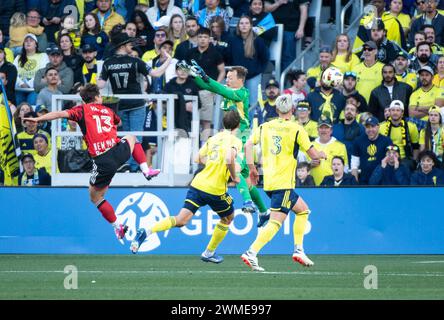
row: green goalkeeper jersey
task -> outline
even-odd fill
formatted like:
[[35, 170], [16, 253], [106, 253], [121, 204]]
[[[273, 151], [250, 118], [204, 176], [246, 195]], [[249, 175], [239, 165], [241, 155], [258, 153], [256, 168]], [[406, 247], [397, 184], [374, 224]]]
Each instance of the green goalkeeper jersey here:
[[243, 87], [237, 89], [233, 89], [225, 86], [210, 78], [208, 83], [204, 81], [199, 77], [195, 77], [195, 81], [198, 86], [202, 89], [207, 90], [220, 95], [224, 97], [223, 106], [222, 104], [221, 109], [225, 111], [236, 110], [238, 111], [241, 119], [240, 123], [240, 127], [238, 131], [237, 137], [245, 144], [248, 139], [250, 133], [249, 108], [249, 92], [247, 88]]

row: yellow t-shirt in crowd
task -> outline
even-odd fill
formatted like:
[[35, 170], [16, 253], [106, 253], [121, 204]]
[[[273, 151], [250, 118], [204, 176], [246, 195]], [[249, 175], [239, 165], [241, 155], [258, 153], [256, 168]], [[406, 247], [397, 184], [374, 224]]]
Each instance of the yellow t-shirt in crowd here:
[[444, 76], [442, 79], [439, 74], [436, 74], [433, 79], [432, 83], [437, 87], [443, 89], [444, 89]]
[[401, 82], [405, 83], [411, 86], [413, 90], [416, 90], [418, 81], [417, 74], [414, 72], [405, 72], [401, 75], [396, 74], [396, 79], [400, 82]]
[[[423, 107], [427, 106], [429, 108], [437, 104], [437, 100], [441, 100], [444, 99], [444, 89], [434, 86], [432, 88], [425, 92], [422, 86], [413, 92], [410, 98], [409, 105], [409, 110], [413, 109], [417, 107]], [[428, 117], [426, 116], [421, 119], [427, 121]]]
[[350, 61], [346, 62], [345, 59], [346, 59], [346, 55], [337, 55], [335, 59], [331, 64], [336, 67], [343, 73], [353, 70], [354, 66], [355, 66], [360, 63], [360, 59], [354, 54], [351, 54], [350, 59]]
[[357, 80], [356, 89], [366, 100], [368, 104], [370, 96], [373, 89], [380, 85], [383, 79], [382, 76], [382, 69], [384, 64], [378, 61], [376, 63], [369, 67], [363, 62], [362, 62], [355, 66], [353, 70], [357, 75]]

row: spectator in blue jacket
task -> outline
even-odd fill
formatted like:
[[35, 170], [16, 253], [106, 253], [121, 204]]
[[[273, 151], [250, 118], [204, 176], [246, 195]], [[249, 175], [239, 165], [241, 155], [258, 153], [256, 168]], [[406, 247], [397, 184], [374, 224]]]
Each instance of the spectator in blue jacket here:
[[326, 176], [321, 183], [320, 186], [334, 187], [341, 186], [350, 186], [359, 185], [356, 179], [353, 175], [344, 172], [345, 163], [343, 158], [339, 156], [334, 156], [332, 159], [332, 165], [333, 175]]
[[444, 185], [444, 174], [442, 170], [437, 168], [438, 160], [434, 152], [427, 150], [425, 150], [420, 153], [418, 157], [419, 161], [419, 169], [412, 174], [410, 181], [410, 185], [422, 185], [433, 186]]
[[407, 167], [400, 163], [400, 148], [396, 145], [391, 145], [386, 148], [386, 157], [382, 159], [381, 164], [376, 167], [371, 176], [369, 182], [370, 185], [384, 185], [388, 186], [404, 185], [408, 185], [410, 181], [410, 177], [409, 170]]

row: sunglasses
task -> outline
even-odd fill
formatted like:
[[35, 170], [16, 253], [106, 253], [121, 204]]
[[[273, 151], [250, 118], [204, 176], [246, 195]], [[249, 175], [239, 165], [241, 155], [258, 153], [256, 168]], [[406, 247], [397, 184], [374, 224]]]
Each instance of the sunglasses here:
[[370, 52], [374, 50], [373, 48], [366, 47], [362, 50], [365, 51], [370, 51]]
[[344, 77], [348, 77], [351, 76], [356, 78], [357, 76], [357, 74], [356, 73], [351, 71], [347, 71], [346, 73], [345, 71]]
[[398, 152], [399, 151], [399, 147], [397, 146], [389, 146], [385, 148], [387, 149], [385, 150], [390, 151], [394, 151]]
[[297, 111], [307, 111], [310, 109], [307, 107], [297, 107]]
[[164, 33], [160, 33], [162, 34], [155, 34], [155, 37], [162, 37], [162, 38], [166, 37], [166, 34]]

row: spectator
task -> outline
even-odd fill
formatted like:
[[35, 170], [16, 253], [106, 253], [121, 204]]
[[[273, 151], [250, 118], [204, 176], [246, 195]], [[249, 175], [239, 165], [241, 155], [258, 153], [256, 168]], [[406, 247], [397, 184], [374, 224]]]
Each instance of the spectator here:
[[139, 44], [139, 39], [136, 39], [137, 29], [135, 23], [131, 22], [127, 22], [124, 27], [123, 32], [125, 32], [129, 37], [134, 39], [133, 44], [133, 51], [137, 53], [136, 54], [132, 53], [136, 56], [134, 57], [141, 57], [144, 53], [144, 52]]
[[179, 61], [184, 60], [187, 58], [188, 52], [189, 51], [193, 48], [197, 47], [197, 33], [200, 27], [198, 24], [197, 19], [194, 17], [187, 17], [186, 21], [185, 22], [185, 28], [188, 38], [188, 39], [177, 46], [174, 57]]
[[173, 53], [179, 44], [187, 39], [184, 23], [184, 18], [181, 16], [183, 15], [175, 14], [171, 16], [171, 17], [168, 29], [168, 40], [171, 40], [174, 44]]
[[303, 162], [298, 162], [296, 172], [296, 186], [294, 187], [314, 187], [315, 183], [313, 177], [310, 173], [311, 169], [310, 165], [308, 162], [302, 161]]
[[333, 59], [332, 52], [330, 48], [326, 47], [322, 47], [320, 50], [319, 57], [319, 65], [312, 67], [307, 70], [307, 82], [312, 91], [316, 88], [315, 87], [320, 87], [320, 79], [321, 75], [323, 72], [325, 70], [330, 66]]
[[296, 59], [296, 41], [304, 37], [304, 30], [308, 15], [308, 5], [309, 1], [303, 0], [286, 1], [284, 0], [273, 0], [273, 2], [269, 1], [265, 1], [265, 12], [271, 12], [277, 24], [283, 24], [284, 30], [282, 52], [281, 69], [284, 70]]
[[420, 131], [419, 140], [420, 152], [425, 150], [432, 151], [440, 162], [442, 163], [443, 157], [444, 130], [443, 126], [442, 117], [439, 107], [434, 106], [429, 109], [428, 115], [429, 115], [426, 127]]
[[76, 53], [71, 37], [68, 35], [61, 35], [58, 40], [58, 47], [62, 50], [63, 54], [63, 62], [65, 62], [66, 66], [71, 69], [74, 73], [73, 78], [74, 85], [82, 82], [82, 68], [83, 60], [81, 56]]
[[444, 185], [444, 175], [442, 170], [438, 168], [439, 161], [436, 156], [433, 152], [428, 150], [424, 150], [418, 155], [419, 165], [419, 169], [412, 174], [410, 180], [410, 185], [433, 186], [440, 186]]
[[43, 105], [48, 108], [52, 109], [52, 95], [61, 95], [64, 93], [59, 90], [59, 84], [61, 81], [59, 74], [59, 72], [56, 67], [51, 66], [46, 68], [43, 80], [42, 81], [45, 85], [40, 91], [37, 97], [37, 105]]
[[15, 105], [16, 103], [15, 89], [17, 78], [17, 68], [12, 63], [7, 61], [6, 58], [5, 48], [0, 48], [0, 72], [5, 74], [6, 75], [7, 83], [4, 83], [8, 100], [13, 101], [11, 102]]
[[26, 20], [26, 15], [21, 12], [17, 12], [13, 14], [11, 19], [9, 31], [9, 48], [13, 51], [14, 57], [20, 54], [23, 46], [24, 37], [29, 33], [31, 33], [37, 36], [42, 34], [44, 32], [44, 28], [41, 26], [34, 27], [27, 25]]
[[405, 35], [408, 35], [410, 27], [411, 19], [407, 10], [404, 14], [403, 7], [403, 0], [392, 0], [390, 1], [389, 10], [389, 14], [394, 17], [398, 19], [398, 20], [402, 26]]
[[[201, 27], [197, 34], [197, 40], [198, 46], [192, 49], [188, 52], [187, 59], [188, 61], [195, 60], [198, 64], [210, 78], [214, 79], [218, 82], [223, 82], [225, 75], [225, 66], [222, 55], [212, 46], [210, 46], [210, 33], [209, 29]], [[200, 111], [200, 119], [203, 131], [208, 132], [211, 126], [213, 119], [213, 115], [215, 94], [207, 90], [200, 90], [199, 93], [200, 100], [202, 105]], [[202, 139], [206, 141], [205, 135]]]
[[412, 169], [415, 167], [414, 159], [416, 161], [419, 150], [419, 134], [416, 125], [409, 121], [403, 120], [404, 106], [402, 102], [398, 100], [395, 100], [391, 102], [389, 109], [390, 111], [390, 116], [388, 120], [383, 123], [380, 128], [380, 133], [391, 138], [392, 142], [399, 147], [400, 159], [407, 168]]
[[14, 123], [18, 134], [24, 130], [25, 125], [23, 121], [24, 115], [32, 111], [33, 111], [32, 107], [29, 103], [25, 102], [20, 103], [13, 114]]
[[[57, 84], [57, 89], [64, 94], [69, 93], [73, 86], [73, 82], [74, 76], [73, 70], [67, 66], [63, 59], [63, 54], [62, 50], [58, 47], [54, 45], [47, 49], [47, 53], [49, 57], [49, 63], [45, 67], [38, 70], [35, 75], [34, 82], [34, 87], [37, 94], [43, 88], [47, 85], [46, 80], [46, 70], [49, 68], [55, 68], [58, 72], [59, 79], [57, 79], [61, 82]], [[50, 107], [50, 105], [47, 106]]]
[[67, 15], [62, 17], [62, 21], [60, 26], [60, 30], [56, 32], [55, 36], [56, 40], [60, 35], [67, 34], [70, 36], [73, 42], [75, 48], [77, 49], [80, 47], [81, 41], [81, 34], [78, 25], [76, 25], [76, 21], [74, 16], [70, 15]]
[[253, 122], [253, 128], [257, 127], [263, 123], [274, 119], [279, 116], [276, 110], [275, 102], [279, 95], [280, 95], [279, 84], [276, 80], [272, 78], [267, 83], [265, 87], [265, 91], [266, 101], [259, 97], [255, 110], [253, 117], [249, 117], [254, 119]]
[[139, 45], [144, 53], [145, 52], [154, 49], [154, 43], [153, 45], [154, 37], [154, 30], [152, 25], [150, 24], [146, 15], [143, 11], [139, 10], [135, 10], [132, 16], [130, 21], [136, 24], [137, 31], [136, 32], [136, 36], [139, 40]]
[[[50, 135], [52, 134], [51, 127], [51, 121], [44, 121], [39, 123], [39, 128], [46, 132]], [[46, 114], [50, 112], [49, 111], [46, 107], [46, 106], [42, 104], [43, 105], [37, 105], [35, 109], [35, 111], [39, 117]]]
[[[5, 98], [3, 95], [3, 91], [0, 91], [0, 104], [5, 104], [3, 99], [6, 98], [8, 102], [8, 106], [10, 110], [11, 114], [12, 114], [16, 111], [16, 107], [14, 103], [13, 103], [6, 94]], [[3, 72], [0, 71], [0, 79], [2, 84], [6, 87], [8, 84], [7, 74]]]
[[180, 8], [174, 5], [174, 0], [153, 0], [154, 4], [154, 6], [150, 8], [146, 11], [146, 14], [151, 25], [154, 26], [155, 24], [161, 17], [166, 16], [171, 17], [175, 14], [179, 14], [185, 21], [185, 16]]
[[414, 59], [412, 64], [411, 67], [413, 70], [417, 72], [422, 68], [426, 66], [430, 67], [433, 71], [437, 68], [436, 67], [434, 56], [432, 55], [432, 51], [431, 46], [429, 43], [425, 42], [420, 42], [416, 47], [417, 51], [416, 55], [416, 59]]
[[[357, 76], [356, 72], [352, 71], [348, 71], [344, 73], [343, 82], [343, 86], [342, 93], [346, 99], [347, 101], [349, 97], [354, 97], [352, 98], [357, 101], [353, 104], [355, 104], [358, 109], [358, 113], [366, 112], [368, 109], [367, 101], [366, 100], [356, 89], [357, 80]], [[347, 103], [349, 103], [348, 100]]]
[[220, 0], [205, 0], [205, 8], [201, 9], [195, 15], [200, 26], [202, 27], [209, 28], [210, 26], [210, 21], [213, 16], [219, 16], [223, 17], [225, 24], [225, 31], [229, 31], [228, 30], [230, 23], [230, 18], [227, 11], [220, 6]]
[[6, 40], [3, 35], [3, 33], [0, 29], [0, 50], [4, 51], [5, 57], [4, 59], [8, 62], [13, 63], [14, 59], [14, 55], [11, 49], [6, 46]]
[[89, 13], [85, 15], [83, 23], [83, 27], [81, 35], [81, 41], [80, 46], [82, 49], [86, 43], [95, 47], [97, 54], [97, 59], [100, 60], [102, 59], [105, 48], [109, 41], [108, 35], [103, 31], [101, 29], [99, 20], [96, 14], [92, 13]]
[[370, 95], [372, 90], [376, 87], [381, 84], [382, 80], [382, 69], [384, 65], [376, 59], [377, 51], [377, 44], [373, 41], [369, 41], [363, 44], [363, 61], [354, 67], [353, 71], [357, 73], [357, 83], [356, 88], [359, 93], [363, 95], [367, 102], [369, 102]]
[[40, 9], [43, 17], [42, 22], [44, 26], [46, 36], [49, 43], [56, 43], [57, 41], [55, 36], [56, 32], [60, 30], [62, 20], [61, 20], [64, 15], [64, 11], [66, 7], [70, 5], [74, 5], [74, 0], [50, 0], [48, 1], [40, 1]]
[[[154, 78], [150, 78], [151, 88], [151, 92], [156, 94], [163, 93], [165, 85], [173, 78], [176, 76], [176, 68], [177, 60], [173, 58], [167, 68], [164, 74], [159, 77]], [[171, 56], [173, 51], [174, 43], [169, 40], [165, 40], [159, 47], [160, 54], [152, 60], [147, 62], [147, 66], [152, 69], [156, 69], [163, 65], [168, 59], [168, 55]]]
[[110, 0], [97, 0], [96, 4], [98, 9], [91, 11], [96, 14], [99, 20], [100, 25], [101, 29], [107, 34], [109, 34], [111, 30], [115, 25], [120, 24], [125, 25], [125, 20], [121, 15], [114, 11], [111, 5], [112, 1]]
[[360, 63], [359, 57], [352, 53], [351, 48], [350, 37], [346, 34], [341, 34], [336, 37], [335, 44], [332, 54], [332, 60], [331, 64], [341, 70], [341, 72], [345, 74], [347, 71], [351, 71], [355, 65]]
[[264, 0], [250, 0], [249, 10], [245, 14], [250, 16], [252, 20], [253, 26], [253, 30], [256, 35], [262, 37], [265, 41], [268, 47], [273, 40], [277, 37], [277, 29], [275, 21], [272, 14], [269, 12], [265, 12]]
[[220, 52], [224, 59], [224, 63], [227, 65], [231, 64], [232, 59], [231, 52], [231, 47], [232, 37], [230, 33], [225, 31], [225, 23], [222, 17], [218, 16], [215, 16], [211, 18], [210, 24], [211, 28], [210, 30], [211, 32], [211, 39], [210, 37], [211, 42], [219, 52]]
[[34, 89], [34, 80], [36, 72], [40, 69], [45, 67], [49, 61], [47, 54], [38, 52], [38, 44], [36, 36], [33, 34], [27, 34], [24, 41], [22, 52], [20, 55], [15, 58], [14, 63], [18, 71], [18, 75], [16, 85], [16, 100], [18, 104], [24, 101], [28, 102], [33, 106], [36, 102], [37, 94]]
[[[384, 23], [378, 19], [376, 23], [372, 25], [371, 31], [370, 40], [374, 42], [377, 46], [377, 52], [376, 59], [384, 64], [391, 63], [396, 57], [397, 51], [402, 50], [398, 46], [391, 41], [386, 38], [386, 32]], [[359, 53], [358, 56], [362, 56]]]
[[436, 42], [440, 45], [444, 44], [442, 36], [444, 33], [444, 16], [440, 15], [437, 10], [437, 0], [428, 0], [426, 3], [425, 12], [419, 17], [413, 20], [411, 26], [411, 30], [409, 34], [409, 43], [413, 46], [414, 41], [413, 40], [414, 33], [420, 30], [424, 24], [432, 24], [435, 29], [437, 36]]
[[417, 53], [417, 52], [416, 48], [418, 44], [422, 42], [426, 42], [426, 36], [424, 32], [425, 31], [419, 30], [421, 31], [417, 31], [414, 36], [414, 46], [410, 49], [409, 53], [412, 57], [412, 58], [416, 57]]
[[394, 66], [390, 64], [385, 64], [382, 70], [382, 75], [383, 79], [382, 84], [373, 89], [371, 93], [368, 107], [368, 111], [378, 118], [379, 121], [384, 121], [384, 111], [386, 107], [390, 105], [393, 100], [400, 100], [404, 105], [408, 105], [412, 90], [411, 86], [401, 82], [398, 82], [395, 76], [395, 70]]
[[436, 39], [435, 28], [431, 25], [423, 25], [422, 29], [426, 37], [425, 41], [429, 43], [431, 46], [433, 55], [442, 56], [443, 54], [443, 50], [441, 46], [436, 43], [435, 44]]
[[347, 104], [344, 110], [344, 120], [339, 122], [333, 126], [333, 135], [337, 140], [341, 142], [346, 146], [348, 158], [348, 163], [351, 163], [351, 157], [353, 150], [353, 143], [357, 138], [365, 133], [364, 127], [356, 121], [357, 113], [357, 107], [352, 104]]
[[24, 171], [20, 174], [18, 180], [18, 185], [22, 186], [48, 185], [49, 187], [51, 184], [51, 177], [44, 168], [36, 169], [35, 165], [35, 161], [33, 155], [28, 153], [22, 156], [21, 161]]
[[325, 176], [323, 180], [320, 185], [321, 186], [329, 187], [348, 186], [354, 186], [359, 184], [356, 179], [353, 175], [344, 172], [345, 164], [344, 159], [340, 156], [334, 156], [331, 163], [333, 175]]
[[307, 94], [304, 89], [307, 83], [306, 79], [306, 75], [304, 71], [300, 70], [290, 70], [287, 74], [287, 81], [291, 83], [291, 87], [288, 88], [283, 91], [284, 94], [290, 94], [292, 97], [293, 105], [296, 106], [298, 105], [299, 101], [306, 100]]
[[306, 100], [302, 101], [300, 101], [296, 106], [296, 110], [295, 112], [296, 118], [299, 124], [304, 127], [304, 128], [307, 132], [311, 141], [315, 140], [318, 136], [318, 123], [310, 118], [311, 112], [311, 108], [309, 102]]
[[[426, 66], [420, 69], [418, 73], [420, 79], [421, 87], [414, 91], [411, 96], [409, 102], [408, 114], [411, 119], [414, 120], [415, 124], [420, 124], [420, 128], [422, 128], [424, 123], [427, 119], [428, 112], [430, 108], [436, 105], [440, 107], [444, 106], [444, 90], [433, 85], [433, 80], [434, 72], [430, 67]], [[422, 120], [421, 123], [416, 120]]]
[[317, 150], [322, 151], [327, 155], [327, 159], [315, 160], [311, 160], [311, 166], [312, 168], [311, 173], [317, 186], [323, 181], [324, 177], [332, 174], [333, 172], [331, 166], [331, 159], [335, 156], [341, 156], [346, 161], [346, 165], [348, 168], [348, 158], [346, 149], [345, 145], [332, 136], [332, 124], [331, 119], [325, 116], [321, 116], [318, 122], [318, 133], [319, 137], [314, 140], [313, 145]]
[[52, 172], [52, 152], [49, 146], [49, 141], [45, 131], [45, 134], [38, 133], [34, 135], [33, 140], [33, 144], [35, 152], [33, 155], [35, 160], [35, 167], [38, 169], [44, 168], [50, 175]]
[[263, 39], [254, 35], [252, 22], [250, 17], [244, 16], [239, 19], [236, 29], [236, 35], [233, 39], [231, 45], [231, 57], [235, 58], [236, 64], [245, 67], [248, 71], [245, 83], [245, 87], [249, 90], [250, 98], [250, 107], [253, 107], [257, 100], [258, 94], [258, 86], [262, 81], [262, 74], [265, 70], [269, 61], [269, 51]]
[[160, 46], [167, 38], [167, 30], [163, 28], [160, 28], [155, 31], [154, 36], [154, 49], [151, 50], [144, 53], [141, 59], [145, 62], [152, 60], [159, 55], [160, 51]]
[[[35, 134], [40, 133], [46, 136], [49, 142], [50, 135], [44, 131], [38, 128], [38, 124], [34, 122], [28, 121], [24, 121], [24, 131], [18, 133], [17, 136], [22, 153], [30, 153], [35, 156], [36, 152], [34, 149], [33, 139]], [[25, 114], [24, 114], [23, 118], [30, 117], [35, 118], [39, 116], [33, 111], [31, 111]]]
[[[371, 116], [364, 121], [365, 131], [366, 135], [362, 135], [355, 140], [353, 144], [353, 150], [351, 160], [351, 165], [352, 173], [358, 181], [360, 185], [367, 185], [372, 174], [377, 165], [379, 164], [386, 155], [386, 147], [392, 145], [391, 139], [378, 133], [380, 128], [378, 118]], [[358, 175], [359, 169], [360, 173]]]
[[437, 68], [437, 72], [434, 77], [432, 82], [434, 86], [435, 86], [441, 89], [444, 89], [444, 56], [442, 56], [438, 59]]
[[181, 9], [185, 16], [195, 16], [198, 12], [198, 11], [204, 7], [205, 7], [205, 0], [185, 0], [183, 1], [179, 0], [175, 0], [175, 6], [179, 7]]
[[396, 58], [394, 62], [395, 72], [396, 79], [400, 82], [406, 83], [412, 87], [412, 90], [415, 90], [417, 86], [417, 77], [416, 73], [411, 71], [409, 68], [409, 59], [407, 54], [403, 51], [398, 51], [397, 57]]
[[[38, 10], [36, 9], [29, 9], [27, 13], [26, 20], [26, 22], [28, 26], [33, 28], [37, 28], [40, 26], [41, 20], [41, 16]], [[48, 39], [45, 32], [43, 32], [43, 33], [37, 36], [38, 44], [38, 51], [43, 52], [45, 51], [48, 46]]]
[[319, 119], [323, 115], [328, 117], [333, 123], [337, 123], [339, 121], [339, 117], [345, 106], [345, 98], [340, 91], [325, 84], [322, 80], [322, 75], [320, 82], [321, 86], [317, 88], [313, 91], [309, 93], [307, 99], [311, 107], [312, 111], [311, 119]]
[[382, 159], [381, 164], [376, 167], [371, 176], [369, 182], [370, 185], [384, 185], [389, 186], [408, 185], [410, 181], [410, 176], [409, 169], [403, 165], [400, 161], [400, 151], [399, 147], [395, 145], [391, 145], [386, 148], [386, 157]]
[[98, 67], [96, 58], [98, 53], [95, 46], [87, 43], [82, 46], [82, 57], [84, 61], [82, 68], [82, 85], [89, 83], [94, 84], [98, 83], [97, 82]]
[[9, 32], [10, 20], [13, 14], [17, 12], [25, 12], [25, 1], [23, 0], [4, 0], [0, 1], [0, 29], [5, 37], [9, 37]]

